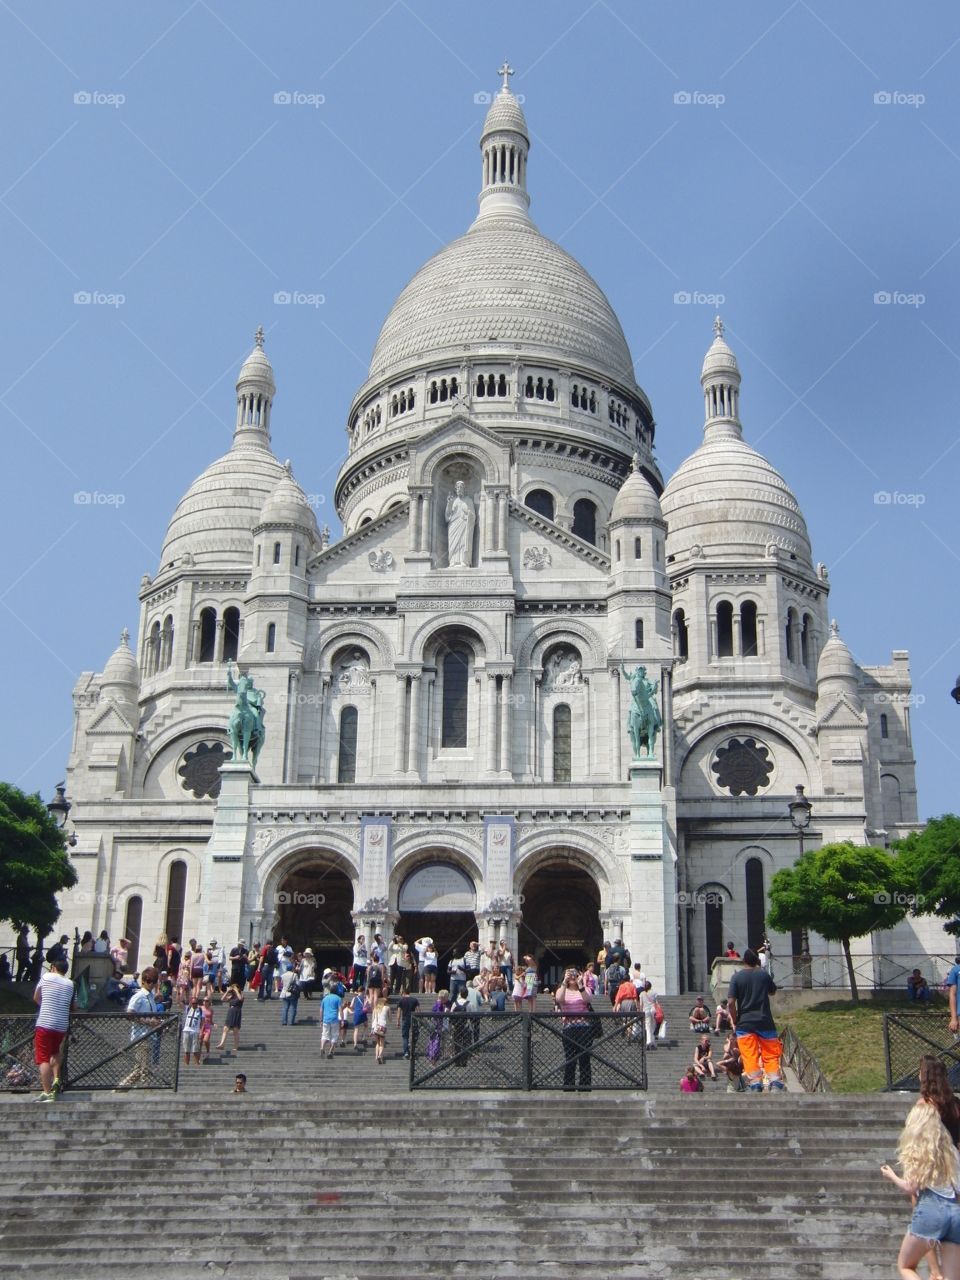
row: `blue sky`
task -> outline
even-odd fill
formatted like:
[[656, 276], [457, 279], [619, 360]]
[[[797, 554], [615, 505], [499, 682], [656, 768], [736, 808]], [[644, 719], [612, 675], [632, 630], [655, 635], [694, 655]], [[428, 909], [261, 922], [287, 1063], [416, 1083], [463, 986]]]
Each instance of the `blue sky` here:
[[[391, 301], [423, 261], [473, 220], [480, 177], [478, 93], [496, 89], [498, 65], [508, 56], [532, 133], [529, 180], [536, 223], [587, 266], [617, 309], [656, 416], [658, 461], [666, 476], [698, 445], [703, 414], [698, 375], [719, 294], [729, 339], [740, 357], [745, 435], [786, 476], [804, 509], [817, 558], [830, 568], [831, 610], [859, 662], [888, 662], [891, 648], [909, 648], [917, 703], [912, 712], [922, 816], [957, 809], [960, 711], [947, 696], [960, 665], [957, 534], [957, 388], [960, 383], [960, 111], [960, 10], [954, 5], [772, 0], [716, 6], [669, 3], [326, 3], [178, 0], [159, 6], [10, 3], [0, 8], [6, 153], [0, 200], [4, 289], [0, 415], [7, 444], [0, 511], [6, 553], [0, 575], [7, 728], [0, 750], [0, 777], [48, 795], [64, 771], [72, 722], [70, 691], [80, 670], [101, 670], [124, 625], [136, 631], [140, 576], [155, 571], [166, 523], [189, 482], [230, 444], [235, 374], [261, 322], [278, 381], [273, 444], [309, 492], [328, 496], [319, 517], [337, 527], [329, 500], [344, 446], [345, 415]], [[275, 305], [279, 290], [324, 297], [319, 305]], [[78, 491], [112, 500], [77, 504]]]

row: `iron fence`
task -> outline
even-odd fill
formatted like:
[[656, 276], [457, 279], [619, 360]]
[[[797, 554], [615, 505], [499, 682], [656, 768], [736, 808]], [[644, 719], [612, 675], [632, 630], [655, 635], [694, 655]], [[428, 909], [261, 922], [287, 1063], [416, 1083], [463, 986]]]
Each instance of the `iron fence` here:
[[[61, 1076], [63, 1090], [76, 1089], [95, 1091], [122, 1089], [178, 1089], [180, 1014], [161, 1014], [132, 1018], [123, 1013], [79, 1013], [72, 1016], [62, 1065]], [[35, 1017], [19, 1015], [0, 1017], [0, 1092], [21, 1092], [39, 1089], [40, 1083], [33, 1052]]]
[[[923, 953], [871, 953], [851, 955], [854, 973], [859, 988], [863, 990], [889, 990], [906, 991], [907, 978], [914, 968], [919, 968], [931, 991], [939, 990], [954, 961], [954, 953], [933, 954]], [[849, 977], [845, 956], [839, 955], [786, 956], [773, 958], [773, 977], [780, 988], [849, 989]]]
[[442, 1014], [414, 1014], [411, 1031], [410, 1089], [501, 1090], [642, 1090], [648, 1087], [643, 1019], [635, 1014], [593, 1013], [586, 1024], [565, 1025], [560, 1014], [450, 1012]]
[[887, 1091], [919, 1091], [920, 1057], [930, 1055], [943, 1062], [952, 1087], [960, 1091], [960, 1036], [950, 1032], [947, 1019], [942, 1012], [885, 1013], [883, 1030]]
[[781, 1036], [783, 1047], [783, 1060], [794, 1072], [805, 1092], [829, 1092], [829, 1085], [815, 1056], [805, 1047], [789, 1026]]

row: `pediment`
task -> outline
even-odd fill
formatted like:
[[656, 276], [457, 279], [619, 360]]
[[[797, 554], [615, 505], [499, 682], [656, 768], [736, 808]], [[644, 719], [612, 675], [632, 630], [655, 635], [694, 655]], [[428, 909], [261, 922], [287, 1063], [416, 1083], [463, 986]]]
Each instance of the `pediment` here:
[[818, 729], [828, 728], [833, 729], [857, 729], [866, 728], [868, 723], [866, 713], [845, 695], [841, 694], [839, 698], [828, 711], [818, 717], [817, 725]]
[[[129, 721], [116, 703], [110, 701], [93, 720], [86, 730], [87, 734], [100, 735], [128, 734], [134, 731], [134, 725]], [[132, 704], [124, 704], [125, 708], [129, 707], [132, 714], [136, 716], [136, 706]]]
[[[510, 500], [510, 552], [514, 576], [530, 579], [555, 577], [562, 572], [565, 565], [581, 570], [586, 563], [605, 576], [609, 574], [611, 562], [607, 554], [573, 534], [559, 525], [518, 502]], [[547, 558], [543, 563], [543, 552]]]
[[512, 446], [500, 435], [463, 412], [455, 412], [452, 416], [418, 438], [411, 447], [409, 481], [411, 487], [433, 485], [435, 467], [448, 452], [460, 450], [479, 465], [483, 482], [493, 484], [509, 484], [512, 458]]

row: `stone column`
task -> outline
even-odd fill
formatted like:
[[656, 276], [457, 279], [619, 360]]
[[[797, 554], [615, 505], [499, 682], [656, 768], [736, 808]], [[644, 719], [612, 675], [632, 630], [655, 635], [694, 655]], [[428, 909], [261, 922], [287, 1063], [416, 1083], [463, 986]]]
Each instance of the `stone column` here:
[[423, 495], [420, 543], [420, 549], [425, 553], [430, 554], [433, 550], [432, 507], [432, 494], [428, 492]]
[[222, 617], [218, 617], [216, 621], [215, 628], [216, 637], [215, 642], [215, 662], [222, 663], [223, 659], [224, 637], [224, 622]]
[[609, 673], [611, 678], [611, 709], [612, 723], [611, 746], [611, 771], [613, 780], [618, 782], [622, 780], [622, 743], [623, 727], [621, 719], [620, 696], [620, 674], [618, 669], [612, 668]]
[[288, 678], [284, 757], [284, 782], [291, 785], [297, 781], [297, 720], [299, 685], [299, 672], [290, 670]]
[[221, 766], [221, 790], [216, 805], [212, 832], [203, 854], [199, 911], [198, 936], [202, 938], [234, 939], [245, 936], [245, 926], [241, 918], [244, 872], [249, 821], [250, 787], [257, 779], [249, 763], [230, 761]]
[[327, 712], [327, 695], [330, 683], [330, 676], [320, 676], [320, 695], [318, 712], [319, 720], [319, 730], [317, 776], [318, 783], [323, 784], [327, 782], [324, 757], [324, 738], [325, 720]]
[[504, 675], [501, 682], [500, 717], [500, 771], [512, 775], [512, 676]]
[[508, 492], [504, 491], [499, 494], [498, 507], [498, 532], [497, 536], [498, 550], [502, 553], [507, 552], [507, 521], [509, 501]]
[[421, 774], [420, 770], [421, 708], [422, 689], [421, 684], [421, 675], [419, 673], [411, 675], [410, 694], [410, 713], [409, 742], [407, 760], [408, 772], [412, 774], [419, 780]]
[[498, 768], [499, 748], [497, 737], [497, 675], [488, 674], [487, 681], [487, 696], [486, 741], [487, 753], [486, 768], [489, 773], [496, 772]]
[[764, 657], [766, 652], [765, 629], [765, 620], [762, 616], [757, 618], [757, 652], [760, 657]]
[[419, 495], [411, 490], [410, 495], [408, 534], [411, 552], [419, 552], [420, 548], [421, 527], [420, 516], [421, 517]]
[[406, 716], [406, 675], [397, 675], [396, 680], [395, 739], [395, 765], [394, 772], [402, 774], [405, 770], [405, 738]]
[[532, 756], [531, 778], [540, 778], [540, 753], [542, 689], [543, 672], [534, 673], [533, 682], [534, 697], [533, 716], [533, 722], [531, 728]]
[[742, 644], [741, 623], [740, 614], [735, 608], [732, 615], [732, 641], [733, 655], [736, 657], [742, 657]]

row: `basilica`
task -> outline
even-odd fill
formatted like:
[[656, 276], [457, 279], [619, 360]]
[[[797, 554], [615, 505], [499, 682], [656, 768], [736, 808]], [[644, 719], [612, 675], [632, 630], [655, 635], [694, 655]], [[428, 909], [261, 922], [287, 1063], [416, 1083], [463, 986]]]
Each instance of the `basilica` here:
[[[123, 637], [101, 673], [83, 673], [74, 690], [74, 732], [66, 776], [79, 885], [62, 899], [62, 926], [129, 937], [143, 964], [160, 934], [226, 943], [285, 937], [329, 963], [346, 961], [356, 933], [435, 938], [443, 962], [473, 939], [506, 938], [516, 954], [534, 955], [548, 983], [562, 964], [592, 959], [603, 940], [622, 939], [663, 993], [699, 987], [729, 939], [740, 949], [764, 938], [768, 882], [799, 853], [789, 806], [801, 786], [813, 810], [805, 840], [884, 844], [918, 825], [907, 653], [894, 649], [888, 665], [858, 666], [831, 617], [829, 570], [814, 560], [805, 520], [785, 479], [749, 445], [750, 421], [741, 422], [741, 371], [718, 318], [702, 366], [703, 441], [665, 484], [656, 459], [654, 414], [611, 304], [583, 266], [539, 232], [528, 210], [528, 126], [506, 71], [482, 127], [480, 207], [471, 226], [417, 271], [390, 309], [346, 418], [344, 454], [333, 496], [343, 536], [319, 528], [303, 475], [271, 449], [277, 382], [261, 330], [237, 377], [234, 437], [176, 504], [156, 567], [140, 581], [138, 637]], [[862, 939], [857, 949], [919, 950], [921, 921], [901, 925], [897, 938]], [[774, 956], [799, 955], [802, 939], [770, 933]], [[259, 730], [243, 741], [240, 703], [251, 696]], [[642, 740], [637, 732], [639, 695], [653, 711]], [[815, 958], [837, 949], [812, 936]]]

